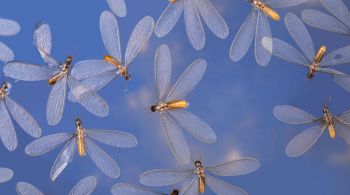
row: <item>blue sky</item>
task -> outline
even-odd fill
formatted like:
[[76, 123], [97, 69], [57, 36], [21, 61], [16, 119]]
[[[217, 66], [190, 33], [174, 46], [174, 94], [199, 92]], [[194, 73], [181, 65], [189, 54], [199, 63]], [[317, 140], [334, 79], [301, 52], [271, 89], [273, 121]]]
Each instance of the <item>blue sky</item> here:
[[[290, 158], [285, 155], [284, 150], [288, 142], [298, 133], [307, 128], [302, 126], [289, 126], [275, 119], [272, 114], [272, 108], [276, 105], [287, 104], [299, 107], [317, 116], [321, 116], [321, 107], [332, 97], [330, 104], [331, 112], [335, 114], [340, 113], [350, 108], [350, 95], [332, 81], [331, 76], [318, 74], [312, 81], [306, 80], [306, 69], [273, 57], [269, 65], [265, 69], [256, 64], [252, 47], [244, 59], [237, 63], [231, 62], [228, 55], [231, 43], [241, 24], [251, 10], [251, 6], [244, 0], [214, 0], [214, 4], [226, 20], [230, 30], [228, 38], [224, 40], [217, 38], [206, 28], [207, 43], [203, 50], [195, 52], [185, 36], [184, 22], [182, 17], [171, 33], [164, 38], [160, 39], [153, 35], [143, 53], [136, 58], [130, 70], [133, 79], [127, 83], [119, 77], [102, 90], [99, 94], [109, 102], [110, 114], [107, 118], [98, 118], [90, 114], [78, 104], [67, 103], [63, 119], [57, 126], [49, 126], [45, 119], [45, 108], [50, 87], [44, 82], [12, 82], [13, 86], [11, 97], [26, 108], [39, 122], [43, 130], [42, 136], [64, 131], [74, 131], [74, 118], [81, 117], [86, 128], [114, 129], [130, 132], [138, 138], [139, 144], [136, 148], [122, 149], [99, 145], [117, 161], [121, 169], [121, 176], [117, 179], [108, 178], [98, 170], [89, 158], [75, 158], [54, 183], [50, 181], [49, 174], [52, 164], [62, 148], [59, 148], [39, 157], [29, 157], [24, 152], [24, 147], [33, 140], [23, 132], [17, 124], [15, 126], [19, 141], [17, 149], [13, 153], [0, 146], [0, 166], [14, 169], [15, 175], [11, 181], [0, 185], [0, 194], [14, 194], [16, 181], [26, 181], [36, 186], [47, 194], [67, 194], [80, 179], [89, 175], [95, 175], [99, 182], [94, 194], [108, 194], [112, 185], [119, 182], [139, 184], [139, 175], [146, 170], [161, 168], [182, 168], [175, 161], [160, 128], [158, 114], [152, 114], [147, 107], [156, 102], [153, 68], [155, 50], [160, 44], [167, 43], [173, 55], [173, 73], [172, 82], [174, 83], [187, 66], [199, 57], [208, 61], [208, 67], [203, 79], [187, 99], [190, 103], [189, 111], [199, 116], [210, 124], [217, 134], [218, 139], [216, 143], [209, 145], [201, 143], [185, 133], [190, 146], [193, 160], [201, 157], [204, 164], [208, 165], [241, 157], [256, 157], [262, 165], [260, 169], [251, 174], [237, 177], [221, 177], [226, 181], [243, 188], [251, 194], [274, 195], [314, 194], [331, 195], [345, 195], [350, 193], [350, 149], [340, 137], [332, 141], [325, 133], [312, 149], [299, 158]], [[17, 0], [1, 0], [0, 17], [16, 20], [21, 26], [21, 33], [12, 37], [1, 37], [0, 40], [12, 48], [15, 54], [15, 59], [39, 64], [43, 63], [32, 42], [34, 24], [40, 20], [50, 23], [53, 40], [52, 56], [63, 61], [67, 55], [72, 55], [74, 62], [87, 59], [98, 59], [106, 54], [99, 32], [99, 16], [102, 11], [109, 9], [105, 1], [61, 0], [50, 1], [40, 0], [23, 1]], [[118, 18], [123, 53], [132, 29], [138, 21], [146, 15], [150, 15], [156, 20], [168, 4], [167, 0], [138, 1], [126, 0], [128, 11], [126, 18]], [[349, 37], [331, 33], [309, 27], [316, 48], [323, 44], [327, 45], [330, 51], [350, 44]], [[282, 22], [270, 22], [273, 36], [295, 45]], [[312, 0], [301, 6], [279, 10], [283, 17], [289, 11], [299, 16], [302, 9], [311, 8], [325, 11], [316, 0]], [[338, 68], [350, 74], [350, 67], [341, 64]], [[13, 81], [1, 75], [0, 81]], [[158, 191], [167, 191], [171, 188], [157, 188]], [[350, 3], [345, 1], [349, 8]]]

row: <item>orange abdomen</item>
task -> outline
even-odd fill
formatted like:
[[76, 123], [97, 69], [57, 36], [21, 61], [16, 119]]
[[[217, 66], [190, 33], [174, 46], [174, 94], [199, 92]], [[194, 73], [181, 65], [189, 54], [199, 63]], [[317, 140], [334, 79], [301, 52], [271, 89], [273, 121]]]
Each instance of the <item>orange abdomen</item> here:
[[188, 107], [189, 103], [187, 101], [183, 100], [174, 100], [176, 101], [167, 102], [166, 106], [171, 109], [183, 109]]
[[276, 21], [279, 21], [280, 19], [280, 18], [279, 14], [268, 6], [264, 6], [262, 9], [262, 10], [264, 13], [265, 14], [269, 17]]

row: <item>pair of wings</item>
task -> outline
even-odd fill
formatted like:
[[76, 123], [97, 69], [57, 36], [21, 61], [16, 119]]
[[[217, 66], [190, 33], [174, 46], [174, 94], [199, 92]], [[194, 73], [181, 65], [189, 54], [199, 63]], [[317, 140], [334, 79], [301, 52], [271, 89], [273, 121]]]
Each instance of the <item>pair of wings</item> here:
[[[323, 120], [323, 118], [317, 118], [310, 114], [305, 111], [295, 107], [287, 105], [282, 105], [274, 107], [273, 112], [274, 116], [279, 120], [286, 123], [291, 124], [311, 124], [313, 126], [300, 133], [291, 140], [287, 146], [285, 151], [288, 156], [293, 157], [297, 157], [303, 154], [311, 148], [317, 141], [327, 127], [327, 126]], [[337, 133], [344, 138], [347, 143], [350, 144], [350, 128], [349, 124], [350, 120], [350, 110], [341, 114], [333, 117], [334, 127]]]
[[213, 5], [212, 6], [211, 0], [177, 0], [173, 3], [170, 3], [158, 20], [155, 27], [155, 34], [159, 37], [163, 37], [169, 33], [174, 27], [183, 13], [184, 13], [184, 17], [186, 30], [188, 38], [193, 47], [197, 50], [201, 50], [205, 45], [206, 40], [202, 20], [217, 37], [224, 39], [228, 36], [229, 32], [228, 26], [223, 18]]
[[[118, 75], [118, 70], [112, 65], [102, 60], [88, 60], [82, 61], [76, 63], [71, 72], [72, 75], [80, 81], [82, 85], [84, 85], [90, 89], [91, 91], [96, 92], [102, 88]], [[146, 44], [153, 32], [154, 26], [154, 20], [150, 16], [146, 16], [137, 23], [133, 30], [129, 39], [125, 53], [125, 58], [124, 64], [126, 68], [129, 68], [131, 64], [134, 59], [142, 50]], [[109, 55], [111, 56], [120, 62], [123, 63], [120, 43], [119, 28], [116, 17], [112, 13], [108, 11], [103, 11], [100, 17], [100, 30], [103, 42]]]
[[39, 125], [35, 119], [25, 109], [12, 99], [8, 95], [2, 100], [0, 102], [0, 136], [1, 140], [4, 145], [9, 151], [13, 151], [16, 149], [18, 142], [14, 126], [12, 121], [11, 116], [24, 131], [29, 135], [33, 137], [37, 138], [41, 136], [41, 129]]
[[[124, 132], [118, 131], [103, 130], [93, 129], [85, 129], [85, 137], [86, 151], [90, 158], [101, 171], [108, 176], [114, 178], [118, 178], [120, 174], [119, 166], [118, 166], [117, 162], [101, 149], [92, 139], [111, 146], [125, 148], [129, 147], [133, 147], [137, 145], [137, 139], [132, 135]], [[50, 177], [53, 182], [71, 161], [72, 161], [77, 147], [76, 136], [75, 134], [67, 133], [58, 133], [38, 138], [40, 139], [35, 140], [25, 147], [25, 153], [31, 156], [36, 156], [44, 154], [54, 149], [60, 145], [64, 143], [66, 144], [55, 161], [53, 166], [51, 170]]]
[[125, 2], [125, 0], [107, 0], [107, 4], [108, 4], [112, 12], [116, 15], [120, 17], [125, 17], [127, 14], [127, 10]]
[[[155, 75], [155, 81], [158, 93], [158, 102], [167, 102], [175, 100], [183, 100], [194, 88], [199, 82], [203, 76], [206, 70], [207, 64], [205, 60], [199, 59], [193, 62], [184, 72], [180, 77], [172, 89], [169, 92], [170, 86], [172, 60], [170, 51], [167, 45], [160, 45], [156, 51], [154, 67]], [[181, 127], [189, 132], [193, 136], [199, 140], [206, 143], [212, 143], [216, 141], [216, 137], [215, 133], [208, 124], [198, 117], [188, 112], [181, 110], [174, 110], [160, 113], [163, 129], [165, 130], [170, 147], [177, 160], [182, 163], [186, 164], [190, 162], [190, 151], [186, 140], [181, 130]]]
[[[73, 188], [69, 193], [69, 195], [89, 195], [93, 192], [96, 187], [97, 183], [97, 179], [93, 176], [89, 176], [80, 180]], [[18, 195], [44, 195], [44, 193], [40, 191], [37, 187], [33, 186], [33, 185], [26, 182], [18, 182], [16, 185], [16, 191]]]
[[[229, 54], [230, 58], [233, 62], [237, 62], [245, 56], [249, 49], [255, 37], [255, 47], [254, 49], [255, 53], [255, 57], [258, 64], [262, 66], [267, 66], [271, 58], [271, 54], [262, 46], [261, 41], [264, 37], [271, 37], [271, 30], [268, 18], [264, 13], [258, 10], [253, 9], [241, 26], [232, 43], [230, 49]], [[307, 0], [269, 0], [264, 3], [274, 8], [289, 7], [298, 5], [303, 3]]]
[[301, 16], [304, 22], [309, 25], [313, 27], [328, 31], [334, 32], [347, 35], [350, 35], [350, 13], [348, 9], [342, 0], [321, 0], [322, 5], [330, 12], [333, 16], [327, 14], [316, 10], [309, 9], [303, 10]]
[[0, 167], [0, 183], [3, 183], [8, 181], [11, 180], [14, 174], [14, 173], [11, 169], [2, 167]]
[[[316, 53], [312, 39], [310, 34], [303, 22], [295, 15], [291, 13], [288, 13], [285, 18], [285, 24], [287, 29], [291, 36], [298, 46], [302, 52], [302, 53], [292, 46], [285, 42], [281, 40], [276, 38], [264, 37], [262, 40], [262, 44], [269, 52], [278, 57], [290, 62], [301, 65], [305, 67], [309, 66], [313, 60]], [[321, 62], [318, 71], [334, 75], [343, 75], [343, 73], [333, 69], [329, 67], [336, 65], [350, 62], [350, 55], [348, 55], [350, 51], [350, 46], [345, 46], [334, 51], [325, 56]]]
[[[259, 162], [255, 159], [251, 158], [246, 158], [219, 164], [212, 166], [205, 167], [205, 171], [207, 171], [206, 178], [206, 184], [217, 194], [247, 195], [247, 193], [243, 190], [235, 186], [213, 177], [208, 174], [209, 173], [220, 176], [236, 176], [248, 174], [257, 170], [260, 166]], [[180, 189], [180, 194], [185, 194], [194, 195], [198, 194], [198, 178], [193, 169], [185, 171], [174, 170], [168, 169], [159, 169], [145, 172], [140, 177], [140, 183], [147, 186], [162, 186], [171, 185], [179, 183], [182, 183], [182, 187]]]
[[[0, 36], [11, 36], [17, 34], [20, 30], [20, 25], [16, 22], [12, 20], [1, 18], [0, 19]], [[0, 43], [0, 61], [5, 62], [7, 62], [13, 60], [14, 56], [13, 52], [12, 51], [8, 46], [1, 42]]]

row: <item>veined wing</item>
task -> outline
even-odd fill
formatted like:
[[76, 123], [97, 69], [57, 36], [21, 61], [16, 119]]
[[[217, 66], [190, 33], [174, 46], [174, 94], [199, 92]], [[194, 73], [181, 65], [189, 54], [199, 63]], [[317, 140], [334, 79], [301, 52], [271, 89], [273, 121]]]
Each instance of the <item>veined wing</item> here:
[[193, 170], [182, 171], [178, 170], [166, 169], [156, 169], [158, 170], [153, 170], [147, 171], [141, 174], [140, 179], [140, 183], [147, 186], [163, 186], [172, 185], [181, 182], [190, 177], [194, 175], [192, 171]]
[[278, 8], [291, 7], [296, 6], [308, 1], [309, 0], [266, 0], [265, 3], [274, 8]]
[[206, 182], [213, 192], [217, 194], [221, 194], [240, 195], [248, 195], [248, 193], [242, 189], [233, 185], [218, 179], [213, 177], [209, 175], [207, 175], [206, 178]]
[[319, 11], [310, 9], [307, 9], [302, 11], [301, 16], [302, 20], [307, 24], [313, 27], [328, 31], [334, 32], [342, 34], [349, 34], [350, 32], [348, 28], [342, 23], [335, 18], [329, 15]]
[[198, 177], [194, 175], [190, 176], [192, 177], [188, 177], [191, 179], [188, 179], [185, 183], [184, 181], [184, 186], [182, 187], [180, 191], [182, 195], [197, 195], [199, 191], [198, 188], [199, 187], [198, 182]]
[[194, 0], [185, 0], [184, 2], [183, 0], [184, 6], [184, 16], [185, 24], [187, 35], [192, 46], [197, 50], [202, 50], [205, 45], [206, 40], [205, 38], [205, 34], [200, 16], [196, 7], [195, 4]]
[[248, 174], [253, 172], [257, 170], [260, 166], [260, 164], [256, 159], [252, 158], [242, 158], [244, 159], [240, 159], [227, 162], [218, 164], [213, 166], [209, 166], [205, 168], [210, 172], [210, 173], [221, 176], [236, 176]]
[[139, 54], [146, 44], [150, 37], [153, 33], [154, 27], [154, 22], [153, 18], [149, 16], [146, 16], [138, 22], [134, 28], [130, 36], [125, 53], [125, 67], [129, 67], [132, 62], [137, 55]]
[[196, 6], [203, 20], [212, 32], [218, 37], [222, 39], [224, 39], [228, 37], [229, 31], [228, 27], [224, 19], [223, 18], [214, 6], [207, 0], [195, 0]]
[[18, 104], [8, 96], [4, 98], [5, 102], [5, 103], [9, 111], [14, 119], [25, 132], [31, 136], [37, 138], [41, 136], [41, 129], [39, 125], [35, 119], [21, 106]]
[[341, 64], [345, 64], [350, 62], [350, 45], [337, 49], [334, 51], [325, 56], [323, 60], [321, 62], [321, 66], [331, 66]]
[[258, 11], [258, 16], [256, 29], [255, 44], [255, 57], [258, 64], [262, 66], [267, 66], [271, 58], [271, 54], [268, 50], [263, 47], [262, 43], [262, 39], [265, 37], [271, 37], [271, 30], [269, 22], [267, 16], [260, 11]]
[[8, 181], [11, 180], [14, 174], [14, 172], [10, 169], [2, 167], [0, 167], [0, 183], [3, 183]]
[[189, 112], [177, 110], [175, 111], [168, 111], [168, 112], [175, 120], [180, 126], [186, 130], [193, 136], [200, 141], [208, 144], [213, 143], [215, 142], [217, 138], [215, 133], [213, 129], [204, 121], [198, 117]]
[[184, 8], [183, 4], [184, 0], [177, 0], [176, 2], [172, 3], [169, 4], [158, 20], [155, 26], [155, 32], [156, 36], [160, 37], [164, 37], [166, 35], [173, 29], [175, 25], [178, 21], [182, 13]]
[[155, 55], [154, 66], [155, 82], [157, 87], [158, 93], [158, 100], [163, 100], [166, 94], [165, 94], [169, 88], [169, 86], [171, 75], [172, 60], [170, 51], [167, 45], [164, 44], [158, 47]]
[[114, 185], [113, 185], [111, 189], [111, 193], [114, 195], [126, 194], [131, 195], [164, 195], [164, 194], [156, 192], [152, 190], [138, 186], [130, 184], [122, 183], [118, 183]]
[[3, 43], [1, 41], [0, 43], [0, 61], [7, 63], [8, 62], [13, 60], [14, 59], [14, 55], [11, 49]]
[[67, 141], [67, 142], [65, 146], [60, 153], [56, 159], [53, 165], [50, 173], [50, 177], [52, 181], [55, 181], [56, 179], [61, 173], [68, 165], [73, 159], [77, 145], [75, 137], [74, 137]]
[[344, 73], [334, 69], [330, 68], [320, 68], [316, 70], [319, 72], [320, 72], [333, 75], [334, 76], [339, 76], [337, 75], [347, 77], [349, 76], [344, 74]]
[[348, 110], [336, 116], [337, 119], [347, 124], [350, 124], [350, 110]]
[[345, 140], [348, 145], [350, 145], [350, 124], [345, 121], [347, 120], [343, 120], [342, 116], [338, 117], [335, 117], [333, 118], [334, 122], [334, 127], [337, 133]]
[[167, 101], [183, 99], [188, 93], [190, 93], [199, 82], [202, 78], [206, 70], [207, 64], [208, 63], [204, 60], [202, 59], [198, 59], [192, 63], [184, 72], [180, 77], [168, 95], [166, 99]]
[[70, 192], [69, 195], [89, 195], [93, 192], [96, 187], [97, 183], [97, 179], [93, 176], [89, 176], [80, 180], [73, 188]]
[[28, 155], [32, 156], [36, 156], [44, 154], [56, 148], [63, 143], [73, 138], [74, 134], [70, 133], [64, 133], [58, 133], [50, 135], [45, 136], [37, 139], [33, 141], [25, 147], [25, 153]]
[[303, 110], [302, 110], [299, 108], [287, 105], [278, 105], [273, 108], [273, 115], [279, 120], [285, 123], [292, 124], [303, 124], [315, 122], [320, 120], [320, 118], [317, 118]]
[[291, 157], [297, 157], [303, 154], [308, 150], [317, 142], [318, 138], [322, 135], [323, 131], [326, 127], [326, 124], [321, 124], [323, 125], [319, 125], [311, 127], [307, 129], [300, 133], [291, 140], [288, 144], [285, 151], [288, 156]]
[[305, 66], [310, 63], [305, 59], [305, 58], [303, 54], [302, 54], [295, 48], [289, 44], [279, 39], [273, 38], [264, 37], [262, 40], [262, 44], [264, 48], [274, 55], [289, 62]]
[[230, 59], [234, 62], [236, 62], [240, 60], [245, 56], [249, 49], [252, 43], [253, 39], [255, 35], [257, 22], [257, 11], [253, 10], [246, 19], [240, 28], [231, 45], [229, 55], [230, 55]]
[[0, 19], [0, 36], [11, 36], [17, 34], [20, 30], [20, 25], [16, 22], [12, 20], [1, 18]]
[[341, 21], [349, 27], [350, 27], [350, 14], [349, 10], [346, 6], [342, 0], [321, 0], [322, 5], [332, 14]]
[[103, 60], [87, 60], [83, 61], [80, 61], [75, 64], [70, 74], [78, 80], [82, 80], [107, 72], [112, 70], [116, 70], [116, 68], [112, 65], [108, 63]]
[[49, 125], [57, 125], [62, 118], [64, 110], [66, 97], [67, 79], [67, 75], [64, 75], [53, 87], [50, 93], [47, 104], [46, 115], [47, 120]]
[[109, 55], [110, 55], [117, 60], [122, 63], [121, 52], [120, 44], [119, 27], [115, 16], [111, 12], [107, 11], [103, 11], [100, 17], [100, 31], [102, 38], [104, 44]]
[[29, 183], [25, 182], [18, 182], [16, 185], [16, 191], [18, 195], [44, 195], [44, 193], [42, 192], [36, 187]]
[[30, 64], [24, 62], [12, 61], [7, 63], [6, 63], [3, 69], [4, 73], [6, 77], [10, 77], [17, 80], [28, 81], [36, 81], [47, 80], [58, 70], [50, 68], [38, 65]]
[[125, 132], [112, 130], [91, 129], [90, 129], [85, 129], [86, 134], [91, 138], [102, 143], [112, 146], [117, 147], [126, 148], [133, 147], [137, 145], [137, 141], [136, 137], [131, 134]]
[[85, 137], [86, 143], [86, 151], [90, 158], [99, 169], [106, 175], [112, 178], [118, 178], [120, 174], [120, 171], [119, 166], [116, 161], [107, 154], [88, 137]]
[[303, 52], [307, 58], [309, 62], [312, 62], [315, 55], [315, 51], [313, 42], [310, 34], [303, 22], [295, 15], [291, 13], [288, 13], [285, 18], [285, 24], [286, 26], [288, 31], [292, 37], [299, 47]]
[[162, 113], [160, 114], [162, 125], [167, 137], [168, 143], [170, 147], [173, 154], [178, 162], [184, 164], [188, 164], [190, 161], [190, 151], [186, 140], [181, 130], [171, 116], [166, 113]]
[[127, 13], [127, 9], [125, 4], [125, 0], [107, 0], [107, 2], [110, 8], [114, 14], [120, 17], [125, 17]]
[[347, 75], [341, 75], [339, 74], [334, 76], [334, 81], [344, 89], [348, 92], [350, 93], [350, 77]]
[[4, 103], [4, 101], [0, 101], [0, 137], [2, 142], [7, 149], [7, 150], [12, 151], [14, 151], [16, 148], [18, 143], [16, 133], [10, 116], [6, 107]]

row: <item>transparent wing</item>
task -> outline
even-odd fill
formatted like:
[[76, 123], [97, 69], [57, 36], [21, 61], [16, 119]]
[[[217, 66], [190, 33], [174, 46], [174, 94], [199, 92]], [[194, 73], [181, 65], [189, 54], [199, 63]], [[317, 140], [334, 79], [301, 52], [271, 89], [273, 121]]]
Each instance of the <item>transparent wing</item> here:
[[0, 19], [0, 36], [11, 36], [17, 34], [20, 30], [20, 25], [16, 22], [12, 20], [1, 18]]
[[204, 31], [201, 19], [195, 4], [194, 0], [185, 0], [184, 2], [183, 0], [184, 6], [184, 16], [185, 24], [187, 35], [191, 44], [196, 50], [200, 50], [204, 48], [206, 40]]
[[249, 49], [252, 43], [253, 39], [255, 35], [257, 22], [257, 12], [253, 9], [240, 28], [233, 41], [231, 45], [229, 55], [230, 55], [230, 59], [234, 62], [236, 62], [240, 60], [245, 56]]
[[199, 191], [198, 188], [198, 177], [196, 176], [191, 176], [189, 180], [186, 182], [184, 182], [185, 184], [180, 191], [182, 195], [197, 195]]
[[184, 99], [183, 98], [189, 93], [190, 93], [199, 82], [202, 78], [206, 70], [207, 64], [208, 63], [204, 60], [202, 59], [198, 59], [192, 63], [184, 72], [180, 77], [168, 95], [166, 99], [167, 101]]
[[173, 154], [178, 162], [184, 164], [188, 164], [190, 161], [190, 151], [186, 140], [181, 130], [171, 116], [166, 113], [161, 113], [161, 116], [160, 114], [162, 125], [167, 137], [168, 143], [170, 147]]
[[26, 182], [18, 182], [16, 185], [16, 191], [18, 195], [44, 195], [44, 193], [40, 191], [37, 187], [33, 186], [33, 185]]
[[18, 143], [16, 134], [11, 118], [7, 109], [4, 103], [4, 101], [0, 101], [0, 137], [2, 142], [7, 149], [7, 150], [12, 151], [14, 151], [16, 148]]
[[202, 17], [201, 17], [206, 24], [213, 33], [218, 37], [222, 39], [224, 39], [228, 36], [229, 32], [228, 26], [223, 18], [214, 6], [207, 0], [195, 0], [196, 6], [197, 7], [199, 12]]
[[116, 161], [112, 158], [106, 153], [89, 138], [85, 136], [86, 144], [86, 151], [90, 158], [99, 169], [106, 175], [112, 178], [118, 178], [120, 174], [120, 171], [119, 166]]
[[213, 166], [209, 166], [205, 168], [210, 172], [210, 173], [221, 176], [236, 176], [248, 174], [253, 172], [257, 170], [260, 166], [260, 165], [259, 161], [253, 158], [242, 158], [244, 159], [240, 159], [227, 162], [218, 164]]
[[278, 57], [289, 62], [305, 66], [309, 63], [308, 62], [305, 58], [303, 54], [302, 54], [295, 48], [289, 44], [281, 40], [275, 38], [271, 38], [265, 37], [262, 40], [262, 44], [264, 48], [266, 48], [269, 52]]
[[256, 30], [255, 43], [255, 57], [258, 64], [262, 66], [267, 66], [271, 58], [271, 54], [268, 50], [263, 47], [262, 43], [262, 39], [265, 37], [271, 37], [271, 30], [269, 22], [267, 16], [265, 15], [260, 11], [258, 11], [258, 17]]
[[85, 131], [88, 136], [93, 139], [102, 143], [104, 143], [111, 146], [125, 148], [133, 147], [137, 145], [137, 141], [136, 137], [131, 134], [125, 132], [112, 130], [91, 129], [86, 129]]
[[41, 129], [39, 125], [35, 119], [33, 118], [31, 114], [26, 111], [23, 107], [18, 104], [8, 96], [6, 97], [5, 98], [5, 103], [10, 113], [13, 118], [26, 133], [33, 137], [37, 138], [41, 136]]
[[344, 73], [334, 69], [330, 68], [320, 68], [316, 71], [323, 73], [330, 74], [334, 76], [340, 75], [343, 76], [348, 76], [344, 74]]
[[157, 87], [158, 93], [158, 100], [163, 100], [163, 99], [166, 94], [165, 94], [169, 88], [169, 86], [171, 75], [172, 60], [170, 51], [167, 45], [166, 46], [165, 44], [158, 47], [155, 55], [154, 66], [155, 82]]
[[218, 179], [213, 177], [209, 175], [207, 175], [206, 178], [206, 182], [209, 187], [214, 193], [218, 194], [222, 194], [239, 195], [248, 195], [248, 193], [242, 189], [237, 187], [233, 185]]
[[322, 135], [323, 129], [327, 126], [323, 125], [318, 125], [309, 128], [305, 130], [293, 138], [288, 144], [285, 151], [288, 156], [291, 157], [297, 157], [303, 154], [313, 146], [321, 135]]
[[50, 78], [50, 76], [54, 74], [57, 70], [42, 66], [38, 65], [29, 64], [24, 62], [13, 61], [6, 63], [3, 69], [4, 73], [6, 77], [10, 77], [17, 80], [28, 81], [37, 81], [46, 80]]
[[315, 122], [320, 119], [314, 117], [314, 116], [299, 108], [287, 105], [278, 105], [273, 108], [273, 115], [279, 120], [285, 123], [292, 124], [304, 124], [308, 123]]
[[350, 62], [350, 46], [346, 46], [341, 48], [340, 48], [332, 52], [325, 56], [321, 63], [321, 66], [331, 66], [341, 64], [346, 64]]
[[334, 81], [344, 89], [348, 92], [350, 93], [350, 77], [345, 75], [342, 75], [338, 74], [340, 75], [335, 75], [334, 77]]
[[154, 27], [154, 21], [152, 17], [148, 16], [146, 16], [137, 23], [133, 30], [128, 42], [127, 47], [125, 53], [125, 67], [129, 67], [132, 62], [137, 55], [139, 54], [146, 44], [150, 37], [153, 33]]
[[14, 59], [14, 55], [11, 49], [3, 43], [1, 41], [0, 43], [0, 61], [5, 62], [5, 63], [13, 60]]
[[127, 13], [127, 9], [125, 4], [125, 0], [107, 0], [107, 2], [110, 8], [114, 14], [120, 17], [125, 17]]
[[57, 125], [62, 118], [64, 110], [66, 97], [67, 79], [67, 75], [64, 75], [53, 87], [50, 93], [47, 104], [46, 114], [46, 118], [48, 122], [49, 125]]
[[[68, 83], [74, 98], [76, 100], [87, 110], [91, 113], [97, 116], [101, 117], [105, 117], [108, 115], [109, 111], [109, 107], [107, 102], [101, 97], [94, 92], [89, 90], [89, 88], [75, 80], [75, 79], [71, 77], [68, 79]], [[78, 93], [77, 95], [74, 93]]]
[[111, 12], [107, 11], [103, 11], [100, 17], [100, 31], [102, 38], [104, 44], [109, 55], [116, 59], [120, 62], [122, 63], [121, 51], [120, 44], [119, 27], [115, 16]]
[[332, 14], [341, 21], [349, 27], [350, 27], [350, 13], [344, 2], [341, 0], [321, 0], [322, 5]]
[[8, 181], [11, 180], [14, 174], [14, 172], [10, 169], [2, 167], [0, 167], [0, 183], [3, 183]]
[[50, 173], [50, 177], [52, 181], [55, 181], [56, 179], [61, 173], [69, 164], [73, 159], [75, 152], [77, 146], [75, 137], [73, 137], [67, 142], [65, 146], [62, 150], [59, 155], [56, 159], [53, 165]]
[[89, 176], [80, 180], [73, 188], [70, 192], [69, 195], [89, 195], [93, 192], [96, 187], [97, 183], [97, 179], [93, 176]]
[[334, 127], [337, 133], [345, 140], [348, 145], [350, 145], [350, 127], [348, 123], [345, 122], [347, 121], [342, 120], [342, 119], [341, 115], [340, 117], [336, 117], [332, 118], [334, 119]]
[[329, 15], [319, 11], [310, 9], [307, 9], [302, 11], [301, 16], [302, 20], [307, 24], [313, 27], [328, 31], [334, 32], [342, 34], [348, 34], [350, 33], [348, 28], [342, 23], [335, 18]]
[[175, 25], [178, 21], [182, 13], [184, 8], [183, 4], [184, 0], [177, 0], [176, 2], [172, 3], [169, 4], [158, 20], [155, 26], [155, 32], [156, 36], [160, 37], [164, 37], [166, 35], [173, 29]]
[[336, 116], [338, 120], [339, 120], [345, 123], [350, 124], [350, 110], [348, 110]]
[[147, 171], [141, 174], [140, 179], [140, 183], [147, 186], [163, 186], [172, 185], [183, 181], [189, 177], [193, 176], [193, 174], [192, 170], [183, 171], [167, 169], [160, 169], [156, 170], [153, 170]]
[[118, 183], [114, 185], [113, 185], [111, 189], [111, 193], [114, 195], [126, 194], [131, 195], [164, 195], [162, 194], [149, 189], [134, 185], [130, 184], [122, 183]]
[[106, 72], [117, 69], [114, 66], [108, 63], [103, 60], [86, 60], [84, 61], [80, 61], [75, 64], [71, 72], [71, 75], [77, 79], [80, 80], [86, 79], [90, 77], [105, 73]]
[[265, 2], [270, 6], [276, 8], [280, 8], [296, 6], [308, 1], [309, 0], [266, 0]]
[[71, 139], [74, 135], [71, 133], [55, 133], [57, 134], [48, 135], [37, 139], [33, 141], [25, 147], [25, 153], [30, 156], [36, 156], [44, 154], [56, 148], [62, 144], [62, 143], [66, 142]]
[[198, 117], [189, 112], [188, 112], [181, 110], [177, 110], [175, 111], [168, 111], [168, 112], [182, 128], [186, 130], [194, 137], [202, 142], [209, 144], [215, 142], [217, 138], [215, 133], [213, 129], [204, 121]]
[[294, 40], [310, 62], [314, 60], [313, 59], [315, 55], [315, 51], [313, 42], [310, 34], [303, 22], [295, 15], [291, 13], [288, 13], [285, 18], [285, 24], [287, 28], [288, 31]]

